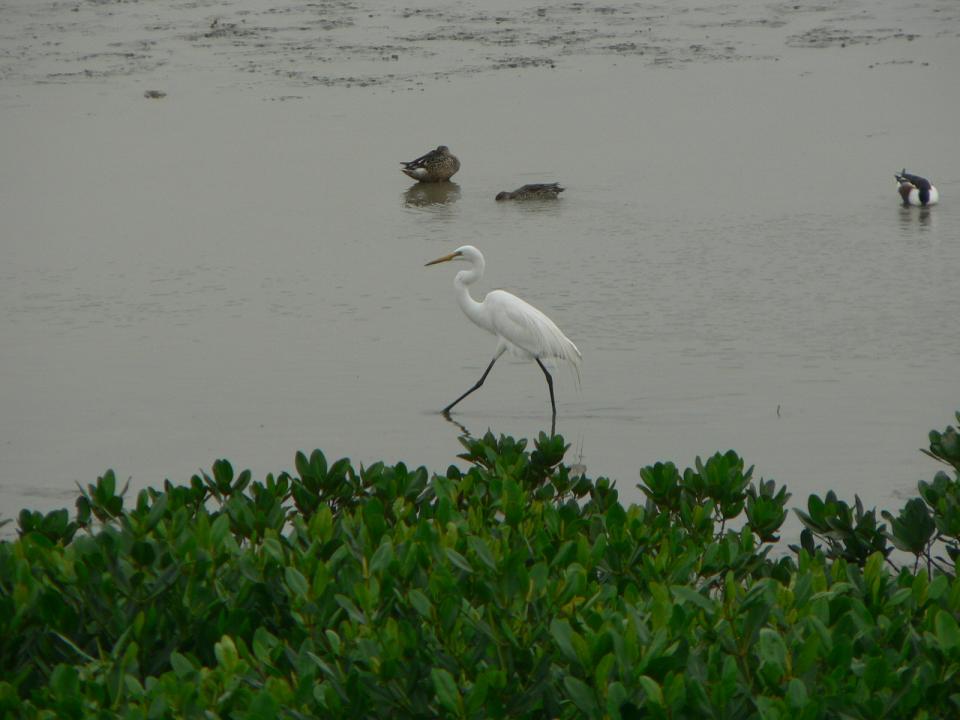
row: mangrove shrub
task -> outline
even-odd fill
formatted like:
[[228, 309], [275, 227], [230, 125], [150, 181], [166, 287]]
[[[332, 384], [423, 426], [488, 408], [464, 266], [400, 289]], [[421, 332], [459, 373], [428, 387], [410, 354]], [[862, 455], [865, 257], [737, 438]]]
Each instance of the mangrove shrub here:
[[[110, 471], [81, 491], [74, 513], [22, 511], [16, 540], [0, 543], [0, 715], [21, 718], [791, 718], [957, 717], [960, 712], [960, 581], [956, 576], [960, 457], [954, 429], [931, 436], [931, 453], [953, 469], [939, 474], [896, 516], [847, 505], [832, 495], [809, 499], [801, 542], [792, 552], [777, 543], [790, 494], [770, 480], [754, 479], [753, 469], [731, 450], [682, 469], [661, 462], [640, 471], [645, 503], [623, 505], [613, 481], [576, 474], [563, 460], [567, 449], [562, 437], [541, 435], [533, 445], [507, 437], [462, 438], [466, 471], [451, 466], [442, 475], [400, 464], [356, 468], [346, 459], [330, 462], [321, 451], [296, 455], [295, 470], [257, 480], [221, 459], [186, 484], [144, 489], [130, 502]], [[893, 546], [915, 557], [900, 568], [892, 560]]]

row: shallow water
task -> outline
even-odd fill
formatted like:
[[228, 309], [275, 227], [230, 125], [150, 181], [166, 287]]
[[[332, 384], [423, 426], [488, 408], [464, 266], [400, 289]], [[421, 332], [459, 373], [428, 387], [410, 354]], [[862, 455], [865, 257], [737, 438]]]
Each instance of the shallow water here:
[[[402, 460], [440, 471], [457, 458], [459, 429], [436, 412], [478, 379], [496, 342], [466, 321], [452, 296], [453, 266], [422, 264], [464, 243], [476, 244], [488, 257], [483, 289], [506, 287], [543, 309], [576, 342], [585, 357], [581, 384], [558, 371], [558, 427], [589, 474], [615, 477], [626, 499], [637, 500], [638, 468], [661, 459], [688, 465], [698, 456], [733, 447], [762, 475], [787, 484], [799, 506], [810, 492], [860, 493], [868, 506], [894, 507], [939, 468], [916, 450], [958, 410], [960, 145], [955, 128], [960, 25], [954, 3], [921, 2], [908, 13], [894, 4], [837, 3], [799, 14], [777, 4], [712, 10], [634, 5], [614, 12], [595, 2], [562, 6], [547, 26], [532, 3], [481, 16], [425, 4], [365, 18], [356, 5], [290, 6], [275, 21], [242, 3], [140, 4], [10, 5], [0, 80], [0, 211], [5, 220], [0, 266], [0, 516], [70, 504], [75, 490], [112, 466], [135, 487], [181, 480], [221, 456], [258, 474], [292, 468], [295, 450], [316, 448], [363, 463]], [[539, 369], [504, 357], [453, 417], [467, 429], [531, 436], [549, 427], [549, 400]], [[450, 187], [412, 186], [398, 165], [443, 142], [461, 159], [462, 169]], [[904, 166], [933, 178], [942, 204], [929, 210], [899, 208], [892, 174]], [[495, 193], [535, 181], [561, 181], [568, 189], [556, 203], [494, 203]], [[152, 87], [168, 94], [158, 101], [142, 97]], [[21, 41], [32, 30], [46, 43]]]

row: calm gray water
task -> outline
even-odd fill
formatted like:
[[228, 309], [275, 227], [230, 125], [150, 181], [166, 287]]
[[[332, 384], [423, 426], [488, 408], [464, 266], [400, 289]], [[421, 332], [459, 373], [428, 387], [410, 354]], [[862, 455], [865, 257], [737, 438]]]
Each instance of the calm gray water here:
[[[426, 4], [343, 25], [343, 42], [300, 50], [297, 33], [237, 4], [85, 6], [80, 10], [17, 2], [8, 7], [0, 83], [0, 214], [0, 516], [72, 504], [75, 488], [112, 467], [135, 488], [188, 477], [221, 456], [258, 474], [292, 468], [295, 450], [317, 448], [358, 463], [406, 461], [440, 471], [457, 459], [459, 430], [437, 412], [480, 377], [496, 343], [462, 316], [451, 289], [455, 266], [422, 267], [425, 262], [469, 242], [487, 255], [486, 289], [506, 287], [541, 308], [576, 342], [585, 357], [580, 385], [559, 371], [557, 427], [591, 476], [608, 475], [635, 501], [639, 467], [663, 459], [687, 466], [698, 456], [734, 447], [763, 475], [788, 485], [795, 505], [830, 489], [892, 508], [939, 468], [916, 450], [959, 409], [960, 145], [956, 131], [960, 59], [956, 5], [920, 2], [912, 19], [893, 4], [840, 4], [794, 17], [780, 4], [676, 16], [663, 7], [632, 5], [625, 19], [590, 2], [543, 25], [531, 3], [507, 17], [440, 14]], [[538, 368], [504, 357], [454, 417], [470, 431], [532, 436], [550, 426], [548, 395]], [[411, 184], [398, 165], [443, 142], [463, 163], [449, 193]], [[899, 208], [892, 174], [904, 166], [933, 178], [943, 200], [932, 210]], [[535, 181], [561, 181], [568, 189], [557, 203], [495, 204], [495, 192]], [[323, 32], [338, 33], [336, 19], [364, 15], [340, 5]], [[31, 28], [49, 42], [29, 45], [20, 38]], [[168, 93], [161, 101], [142, 97], [152, 87]], [[215, 33], [233, 22], [229, 44]]]

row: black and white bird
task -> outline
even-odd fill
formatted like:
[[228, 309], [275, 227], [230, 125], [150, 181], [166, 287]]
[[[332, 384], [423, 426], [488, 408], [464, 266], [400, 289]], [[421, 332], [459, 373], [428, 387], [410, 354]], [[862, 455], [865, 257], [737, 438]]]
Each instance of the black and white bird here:
[[898, 190], [901, 197], [903, 205], [926, 206], [937, 204], [939, 197], [938, 190], [926, 178], [908, 173], [904, 168], [900, 173], [896, 173], [895, 176], [899, 184]]

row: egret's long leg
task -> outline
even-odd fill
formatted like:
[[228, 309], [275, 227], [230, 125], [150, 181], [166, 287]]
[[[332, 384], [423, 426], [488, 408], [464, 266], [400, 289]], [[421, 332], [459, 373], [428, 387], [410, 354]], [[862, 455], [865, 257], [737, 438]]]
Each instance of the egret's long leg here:
[[456, 405], [467, 396], [482, 386], [486, 378], [496, 361], [502, 353], [495, 356], [490, 362], [480, 379], [469, 389], [442, 410], [442, 414], [447, 414]]
[[556, 414], [556, 408], [554, 396], [552, 377], [540, 360], [539, 358], [534, 358], [545, 375], [549, 391], [552, 410], [554, 415]]

